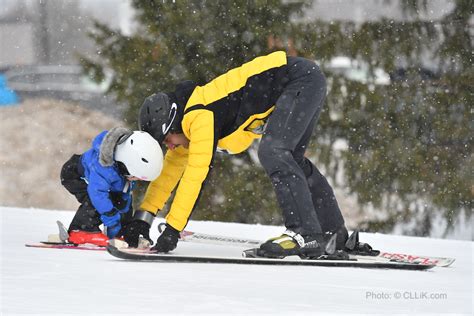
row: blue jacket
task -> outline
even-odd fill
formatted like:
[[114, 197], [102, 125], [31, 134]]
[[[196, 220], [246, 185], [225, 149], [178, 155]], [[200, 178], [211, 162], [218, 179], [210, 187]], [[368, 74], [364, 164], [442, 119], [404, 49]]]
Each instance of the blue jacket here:
[[[113, 210], [114, 206], [109, 195], [110, 192], [122, 192], [127, 182], [128, 181], [124, 177], [120, 175], [117, 165], [115, 164], [109, 167], [105, 167], [100, 164], [99, 161], [100, 146], [107, 132], [106, 130], [95, 137], [93, 141], [92, 148], [84, 153], [81, 158], [84, 169], [84, 180], [88, 183], [87, 190], [88, 194], [93, 205], [101, 215]], [[126, 212], [129, 210], [132, 198], [131, 197], [131, 193], [135, 183], [132, 181], [127, 191], [122, 194], [122, 199], [127, 202], [125, 207], [117, 211]]]

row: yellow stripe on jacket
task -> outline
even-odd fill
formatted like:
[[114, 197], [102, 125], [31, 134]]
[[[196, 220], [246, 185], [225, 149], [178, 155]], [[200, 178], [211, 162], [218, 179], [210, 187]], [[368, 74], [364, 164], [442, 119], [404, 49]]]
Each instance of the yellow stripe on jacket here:
[[185, 111], [190, 108], [196, 105], [207, 105], [225, 97], [230, 94], [244, 87], [248, 79], [253, 76], [261, 73], [272, 68], [279, 67], [287, 63], [286, 53], [282, 51], [278, 51], [268, 55], [255, 58], [251, 61], [246, 63], [239, 67], [235, 68], [220, 76], [203, 86], [196, 87], [186, 105]]

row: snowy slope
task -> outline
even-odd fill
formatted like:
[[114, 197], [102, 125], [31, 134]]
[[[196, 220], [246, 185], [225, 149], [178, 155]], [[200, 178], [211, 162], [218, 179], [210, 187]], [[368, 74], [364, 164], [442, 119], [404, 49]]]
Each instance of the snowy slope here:
[[[67, 225], [72, 218], [73, 212], [0, 207], [1, 231], [1, 292], [0, 315], [33, 314], [104, 314], [123, 315], [156, 314], [292, 314], [347, 313], [368, 314], [430, 314], [451, 313], [471, 315], [473, 311], [472, 294], [473, 242], [367, 234], [362, 234], [362, 239], [387, 251], [409, 252], [414, 254], [457, 257], [451, 268], [435, 268], [427, 272], [399, 271], [338, 268], [281, 266], [277, 267], [260, 266], [132, 262], [120, 261], [103, 252], [26, 248], [23, 244], [44, 239], [56, 230], [55, 221], [59, 219]], [[193, 221], [186, 228], [196, 231], [262, 239], [281, 233], [282, 227]], [[175, 252], [179, 254], [212, 254], [217, 252], [240, 257], [241, 248], [187, 243], [181, 242]], [[153, 239], [157, 237], [156, 226], [152, 230]]]

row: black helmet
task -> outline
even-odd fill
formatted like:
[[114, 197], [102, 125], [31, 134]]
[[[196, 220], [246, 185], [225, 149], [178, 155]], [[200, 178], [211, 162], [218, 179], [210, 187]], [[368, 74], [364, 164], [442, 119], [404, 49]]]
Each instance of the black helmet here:
[[177, 122], [179, 124], [177, 117], [178, 111], [177, 103], [171, 103], [167, 94], [160, 92], [158, 92], [146, 98], [140, 109], [138, 121], [140, 130], [148, 132], [150, 134], [161, 144], [167, 134]]

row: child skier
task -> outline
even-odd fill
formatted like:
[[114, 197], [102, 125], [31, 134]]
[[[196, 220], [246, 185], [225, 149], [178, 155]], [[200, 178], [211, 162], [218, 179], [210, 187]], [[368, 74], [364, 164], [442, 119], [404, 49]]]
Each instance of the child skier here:
[[[134, 131], [121, 127], [116, 127], [108, 131], [104, 131], [95, 137], [92, 144], [92, 148], [80, 155], [74, 154], [63, 166], [61, 172], [61, 183], [79, 201], [80, 205], [68, 229], [69, 237], [69, 242], [76, 244], [90, 243], [100, 246], [106, 246], [109, 238], [120, 237], [125, 226], [132, 216], [132, 192], [136, 180], [151, 181], [157, 178], [161, 171], [163, 160], [163, 153], [157, 141], [148, 132]], [[102, 223], [106, 228], [106, 235], [98, 228]]]

